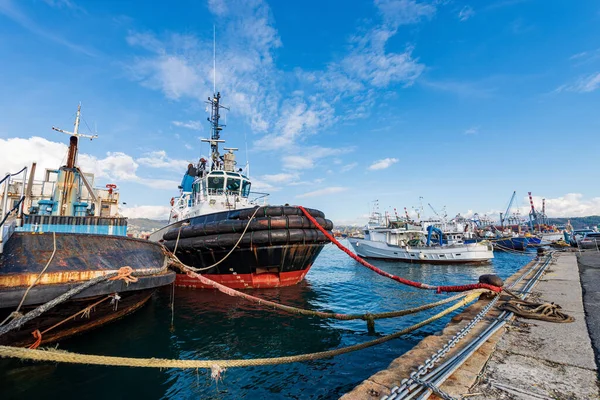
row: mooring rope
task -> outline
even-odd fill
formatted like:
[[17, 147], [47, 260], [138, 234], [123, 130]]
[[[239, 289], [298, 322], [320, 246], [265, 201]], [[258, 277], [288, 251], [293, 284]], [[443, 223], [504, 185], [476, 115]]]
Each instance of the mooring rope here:
[[332, 357], [343, 354], [360, 350], [384, 343], [414, 331], [470, 303], [478, 297], [479, 293], [471, 293], [455, 304], [435, 315], [411, 326], [389, 335], [370, 341], [337, 349], [320, 352], [289, 356], [269, 358], [221, 360], [192, 360], [120, 357], [72, 353], [55, 349], [49, 349], [45, 350], [20, 348], [7, 346], [0, 346], [0, 357], [6, 357], [42, 361], [48, 361], [66, 363], [111, 366], [119, 366], [157, 368], [208, 369], [220, 371], [224, 368], [275, 365], [306, 361]]
[[[108, 280], [121, 274], [125, 276], [129, 276], [128, 271], [120, 270], [93, 278], [73, 288], [52, 300], [40, 306], [24, 315], [18, 317], [12, 320], [4, 326], [0, 326], [0, 336], [20, 327], [29, 321], [41, 315], [45, 312], [62, 303], [84, 290], [101, 282]], [[163, 272], [168, 267], [167, 258], [162, 267], [133, 272], [134, 275], [139, 276], [151, 275]]]
[[88, 316], [93, 308], [102, 303], [110, 299], [114, 300], [114, 296], [110, 295], [92, 304], [87, 306], [81, 310], [64, 319], [44, 330], [40, 332], [37, 328], [32, 334], [36, 340], [29, 348], [34, 349], [38, 348], [42, 341], [43, 335], [57, 327], [75, 318], [80, 315]]
[[11, 319], [19, 318], [23, 315], [19, 312], [28, 294], [32, 287], [36, 285], [50, 264], [54, 257], [57, 249], [56, 242], [56, 232], [53, 232], [53, 250], [50, 257], [45, 265], [34, 281], [32, 282], [26, 290], [16, 310], [8, 315], [1, 323], [0, 321], [0, 326], [3, 326], [7, 321]]
[[467, 291], [475, 289], [487, 289], [497, 293], [501, 291], [501, 287], [483, 283], [452, 286], [437, 286], [413, 281], [394, 275], [382, 270], [367, 262], [344, 246], [334, 237], [322, 227], [314, 217], [302, 206], [297, 206], [311, 222], [333, 243], [341, 250], [347, 254], [356, 261], [380, 275], [391, 279], [403, 284], [421, 289], [436, 290], [438, 293], [443, 292], [458, 292]]
[[225, 294], [235, 297], [239, 297], [256, 303], [260, 305], [272, 307], [290, 313], [311, 316], [322, 318], [331, 319], [343, 320], [347, 321], [360, 319], [365, 321], [398, 317], [416, 313], [443, 305], [473, 294], [480, 295], [484, 293], [489, 293], [490, 291], [486, 289], [476, 289], [468, 292], [464, 292], [440, 301], [408, 309], [370, 314], [372, 313], [354, 314], [334, 313], [310, 310], [281, 304], [253, 296], [248, 294], [231, 288], [216, 282], [199, 274], [188, 270], [186, 272], [188, 276], [198, 279], [204, 284], [212, 287]]

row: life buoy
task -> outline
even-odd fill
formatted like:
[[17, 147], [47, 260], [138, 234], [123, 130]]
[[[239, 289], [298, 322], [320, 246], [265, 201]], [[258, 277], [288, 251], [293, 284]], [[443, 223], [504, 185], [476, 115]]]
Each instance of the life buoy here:
[[170, 201], [170, 205], [173, 206], [174, 206], [175, 200], [173, 196]]

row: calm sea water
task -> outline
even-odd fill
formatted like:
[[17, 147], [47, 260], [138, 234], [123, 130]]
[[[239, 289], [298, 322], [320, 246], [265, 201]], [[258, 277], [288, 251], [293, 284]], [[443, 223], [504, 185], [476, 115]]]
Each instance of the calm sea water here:
[[[232, 298], [215, 291], [175, 288], [174, 329], [171, 329], [170, 288], [165, 288], [156, 294], [150, 304], [127, 318], [82, 336], [60, 342], [59, 348], [74, 352], [137, 357], [216, 359], [274, 357], [329, 350], [367, 341], [397, 331], [439, 311], [434, 309], [415, 316], [376, 321], [376, 334], [369, 335], [364, 321], [343, 322], [287, 314], [258, 307], [241, 299]], [[23, 362], [14, 360], [0, 360], [0, 398], [5, 399], [13, 398], [160, 399], [170, 398], [185, 399], [328, 399], [337, 398], [377, 371], [386, 368], [392, 360], [409, 350], [424, 337], [442, 329], [451, 315], [414, 333], [379, 346], [325, 360], [274, 366], [228, 369], [221, 382], [210, 379], [210, 371], [141, 369]], [[303, 283], [293, 287], [255, 291], [257, 296], [308, 309], [348, 313], [391, 311], [415, 306], [441, 299], [446, 296], [404, 286], [364, 268], [333, 246], [329, 244], [323, 251]], [[420, 265], [397, 262], [373, 261], [375, 265], [389, 272], [412, 280], [441, 285], [473, 283], [481, 274], [496, 273], [505, 279], [529, 261], [532, 257], [497, 253], [492, 264], [480, 266], [442, 265]]]

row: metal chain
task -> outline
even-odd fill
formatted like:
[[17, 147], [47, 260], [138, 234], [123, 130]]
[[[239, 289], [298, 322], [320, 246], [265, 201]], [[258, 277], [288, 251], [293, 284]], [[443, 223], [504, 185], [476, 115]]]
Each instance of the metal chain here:
[[419, 383], [415, 380], [420, 380], [419, 377], [424, 375], [435, 366], [435, 364], [457, 345], [460, 340], [466, 336], [469, 332], [487, 313], [495, 304], [498, 300], [500, 296], [496, 296], [487, 306], [483, 308], [469, 324], [464, 327], [457, 333], [440, 349], [430, 358], [425, 361], [424, 364], [420, 365], [417, 370], [411, 373], [410, 378], [402, 380], [401, 385], [392, 388], [390, 396], [385, 396], [380, 399], [383, 400], [390, 400], [395, 399], [397, 395], [406, 390], [410, 391], [409, 387], [414, 383]]
[[447, 393], [443, 391], [438, 387], [432, 383], [422, 380], [418, 378], [413, 378], [414, 382], [431, 390], [437, 395], [441, 398], [445, 400], [458, 400]]
[[[450, 339], [444, 346], [417, 368], [417, 370], [411, 373], [409, 378], [402, 380], [400, 386], [393, 387], [389, 396], [383, 396], [380, 400], [391, 400], [398, 399], [412, 391], [409, 387], [416, 383], [421, 384], [417, 381], [421, 381], [420, 377], [424, 375], [435, 366], [436, 363], [448, 353], [451, 349], [455, 347], [462, 338], [464, 338], [475, 325], [484, 318], [484, 317], [495, 304], [501, 296], [497, 295], [491, 302], [478, 313], [474, 319]], [[539, 258], [537, 263], [518, 279], [508, 287], [512, 288], [526, 276], [534, 270], [541, 263]], [[550, 258], [548, 263], [555, 261], [556, 253], [549, 253]]]

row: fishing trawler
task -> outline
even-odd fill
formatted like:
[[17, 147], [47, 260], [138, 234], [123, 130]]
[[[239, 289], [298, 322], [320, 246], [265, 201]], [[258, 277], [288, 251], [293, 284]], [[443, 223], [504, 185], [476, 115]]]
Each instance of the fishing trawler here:
[[[210, 161], [201, 157], [197, 165], [190, 164], [183, 178], [178, 197], [170, 199], [171, 208], [168, 225], [150, 235], [149, 239], [163, 244], [186, 265], [195, 268], [208, 278], [229, 287], [243, 289], [287, 286], [296, 284], [303, 279], [328, 240], [296, 206], [267, 206], [268, 194], [251, 192], [251, 181], [247, 172], [237, 166], [234, 152], [238, 149], [224, 147], [226, 154], [220, 155], [219, 144], [224, 143], [220, 135], [224, 126], [219, 123], [220, 111], [227, 108], [221, 105], [221, 93], [216, 93], [206, 101], [210, 107], [211, 138], [203, 141], [210, 143], [211, 151]], [[206, 288], [201, 282], [182, 273], [177, 275], [175, 285]], [[333, 227], [332, 221], [326, 219], [320, 210], [306, 209], [329, 232]]]
[[156, 288], [174, 282], [175, 274], [167, 269], [167, 259], [161, 247], [154, 242], [126, 237], [127, 219], [118, 214], [119, 194], [116, 184], [109, 184], [104, 188], [94, 188], [94, 176], [81, 170], [77, 164], [78, 142], [81, 137], [92, 139], [98, 137], [79, 134], [80, 107], [78, 107], [74, 132], [69, 132], [52, 127], [56, 131], [70, 135], [70, 139], [66, 164], [57, 169], [46, 169], [43, 182], [34, 181], [36, 164], [32, 164], [28, 178], [27, 167], [16, 174], [7, 174], [0, 182], [5, 184], [0, 199], [0, 320], [3, 325], [38, 307], [93, 279], [122, 272], [129, 275], [128, 279], [104, 280], [79, 292], [60, 304], [16, 329], [0, 335], [0, 344], [22, 346], [47, 344], [108, 323], [135, 311], [148, 301]]
[[492, 245], [488, 242], [466, 244], [456, 236], [449, 240], [444, 231], [430, 223], [423, 232], [423, 226], [414, 224], [407, 218], [403, 221], [398, 218], [394, 221], [390, 220], [386, 214], [384, 222], [371, 222], [377, 219], [372, 218], [365, 228], [363, 238], [352, 237], [348, 239], [354, 250], [360, 257], [405, 261], [410, 262], [440, 264], [459, 263], [483, 263], [488, 262], [494, 258]]

